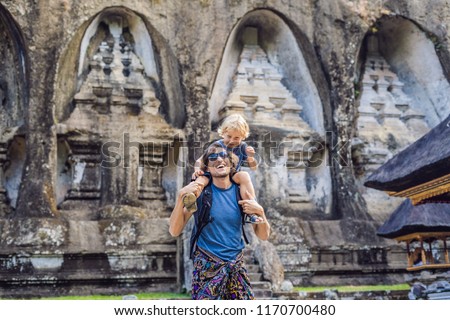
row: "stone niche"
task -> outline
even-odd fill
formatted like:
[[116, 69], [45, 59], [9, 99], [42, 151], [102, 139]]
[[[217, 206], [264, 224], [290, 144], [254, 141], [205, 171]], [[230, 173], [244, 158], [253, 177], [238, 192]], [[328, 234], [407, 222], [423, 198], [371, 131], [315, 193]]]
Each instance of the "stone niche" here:
[[238, 113], [246, 118], [250, 126], [251, 134], [246, 143], [256, 148], [259, 167], [255, 172], [243, 167], [251, 175], [257, 196], [269, 210], [268, 215], [272, 222], [273, 234], [270, 241], [274, 243], [282, 263], [287, 272], [298, 270], [307, 265], [311, 258], [305, 235], [299, 224], [300, 220], [331, 219], [332, 193], [330, 169], [325, 163], [327, 156], [323, 118], [323, 107], [316, 86], [297, 41], [292, 32], [283, 20], [273, 12], [265, 10], [257, 10], [247, 14], [232, 32], [227, 43], [209, 102], [213, 128], [228, 115]]
[[377, 22], [377, 32], [368, 34], [361, 49], [359, 62], [361, 66], [359, 78], [357, 106], [358, 110], [357, 133], [352, 142], [352, 155], [354, 168], [361, 192], [368, 205], [368, 211], [377, 223], [382, 224], [402, 200], [389, 197], [384, 193], [373, 189], [368, 189], [362, 186], [365, 179], [376, 169], [397, 153], [421, 137], [446, 116], [448, 112], [448, 96], [450, 88], [447, 83], [432, 41], [410, 21], [402, 18], [385, 18]]
[[87, 30], [81, 44], [79, 71], [79, 89], [73, 100], [74, 108], [69, 117], [58, 125], [58, 205], [64, 210], [77, 210], [84, 206], [88, 213], [98, 218], [114, 218], [112, 206], [120, 206], [146, 209], [135, 211], [139, 217], [145, 211], [145, 216], [154, 218], [167, 216], [166, 191], [163, 186], [163, 176], [177, 170], [174, 155], [178, 155], [176, 148], [182, 137], [182, 133], [168, 124], [161, 115], [161, 102], [154, 87], [160, 87], [160, 82], [149, 33], [141, 34], [146, 30], [142, 20], [136, 16], [131, 17], [116, 10], [99, 15]]
[[[260, 165], [257, 173], [253, 173], [257, 193], [264, 194], [265, 201], [280, 206], [286, 205], [285, 211], [303, 218], [316, 214], [326, 217], [330, 212], [331, 197], [329, 198], [331, 186], [329, 171], [322, 161], [325, 154], [323, 118], [320, 101], [313, 81], [291, 31], [278, 16], [271, 12], [261, 10], [247, 15], [238, 27], [233, 31], [225, 50], [225, 55], [216, 80], [210, 102], [213, 122], [218, 123], [225, 117], [233, 113], [240, 113], [246, 118], [251, 128], [251, 135], [248, 142], [257, 149]], [[301, 75], [292, 76], [293, 71], [286, 71], [291, 67]], [[262, 23], [266, 18], [269, 22], [266, 30]], [[261, 176], [272, 181], [268, 183], [259, 180]], [[223, 96], [224, 86], [228, 88], [228, 93]], [[288, 52], [293, 56], [285, 57], [283, 52]], [[265, 148], [266, 142], [272, 144], [270, 148]], [[308, 97], [299, 95], [309, 91]], [[304, 88], [293, 90], [289, 89], [298, 86]], [[322, 180], [314, 184], [307, 181]], [[315, 119], [310, 124], [306, 119]], [[303, 86], [310, 86], [309, 90]], [[275, 46], [276, 40], [279, 46]]]
[[[169, 237], [167, 227], [169, 212], [166, 194], [176, 190], [164, 190], [163, 181], [164, 175], [173, 176], [178, 170], [174, 160], [178, 154], [177, 146], [182, 139], [182, 133], [168, 124], [160, 114], [161, 102], [156, 95], [155, 87], [160, 84], [150, 36], [142, 33], [145, 28], [141, 19], [114, 11], [101, 14], [87, 30], [81, 44], [79, 72], [80, 90], [74, 95], [74, 109], [68, 118], [57, 125], [58, 137], [58, 205], [67, 216], [83, 220], [98, 220], [101, 234], [105, 241], [102, 245], [112, 248], [151, 244], [174, 245], [174, 240]], [[119, 258], [114, 252], [115, 266], [126, 266], [125, 260]]]

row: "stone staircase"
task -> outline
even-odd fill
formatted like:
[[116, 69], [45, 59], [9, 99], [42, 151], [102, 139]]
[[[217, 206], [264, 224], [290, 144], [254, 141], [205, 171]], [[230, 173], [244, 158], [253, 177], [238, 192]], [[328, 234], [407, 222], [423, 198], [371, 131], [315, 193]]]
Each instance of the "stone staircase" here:
[[263, 279], [263, 276], [259, 266], [258, 262], [255, 258], [253, 249], [249, 247], [244, 249], [244, 260], [246, 269], [247, 269], [250, 280], [256, 299], [260, 300], [265, 299], [271, 299], [273, 295], [272, 287], [271, 282]]

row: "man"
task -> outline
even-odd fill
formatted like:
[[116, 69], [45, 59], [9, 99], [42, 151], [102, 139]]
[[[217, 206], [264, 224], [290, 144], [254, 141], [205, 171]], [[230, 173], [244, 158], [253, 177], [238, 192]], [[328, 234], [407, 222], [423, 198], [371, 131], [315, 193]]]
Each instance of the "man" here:
[[[202, 187], [195, 181], [186, 186], [179, 191], [176, 203], [170, 218], [170, 226], [169, 230], [172, 236], [179, 236], [192, 215], [196, 214], [196, 225], [193, 231], [193, 241], [191, 241], [194, 267], [192, 283], [192, 299], [238, 299], [242, 300], [255, 299], [246, 270], [243, 266], [243, 256], [242, 251], [245, 246], [242, 236], [243, 229], [242, 225], [243, 221], [239, 206], [241, 205], [245, 214], [257, 214], [263, 219], [263, 223], [252, 225], [257, 237], [263, 240], [267, 240], [270, 234], [270, 226], [266, 218], [264, 210], [255, 200], [238, 200], [238, 186], [231, 180], [231, 175], [235, 170], [235, 161], [232, 161], [233, 154], [228, 152], [219, 144], [213, 143], [207, 150], [202, 157], [205, 172], [209, 172], [212, 180], [210, 188], [205, 188], [199, 198], [199, 209], [194, 213], [190, 213], [183, 205], [183, 197], [188, 193], [194, 193], [198, 194]], [[209, 212], [210, 217], [207, 224], [199, 228], [198, 221], [198, 215], [203, 213], [203, 206], [209, 201], [204, 201], [205, 193], [210, 192], [212, 199]]]

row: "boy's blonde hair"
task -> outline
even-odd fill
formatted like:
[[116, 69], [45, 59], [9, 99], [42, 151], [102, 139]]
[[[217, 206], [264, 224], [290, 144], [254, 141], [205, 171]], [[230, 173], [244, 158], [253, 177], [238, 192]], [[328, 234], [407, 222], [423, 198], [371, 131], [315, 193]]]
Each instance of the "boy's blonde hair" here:
[[231, 130], [236, 130], [245, 138], [249, 137], [250, 131], [249, 126], [244, 117], [238, 114], [232, 114], [225, 118], [219, 127], [218, 130], [219, 135], [222, 136], [228, 131]]

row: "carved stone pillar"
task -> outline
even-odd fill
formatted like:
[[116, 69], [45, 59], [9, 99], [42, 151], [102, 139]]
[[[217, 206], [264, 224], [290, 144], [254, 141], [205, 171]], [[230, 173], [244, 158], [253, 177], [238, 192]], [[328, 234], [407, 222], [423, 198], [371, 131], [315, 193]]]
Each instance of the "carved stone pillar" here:
[[138, 175], [138, 164], [139, 152], [137, 147], [126, 148], [126, 143], [124, 143], [123, 149], [123, 156], [120, 161], [119, 161], [113, 165], [101, 167], [101, 189], [100, 206], [127, 204], [128, 205], [139, 206], [138, 199], [138, 187], [137, 183]]
[[139, 178], [139, 199], [144, 200], [164, 200], [165, 198], [164, 190], [162, 186], [162, 171], [165, 161], [164, 161], [168, 146], [169, 145], [157, 144], [146, 145], [146, 146], [140, 150], [140, 168], [142, 172]]
[[71, 164], [72, 176], [73, 178], [71, 187], [65, 199], [71, 203], [79, 201], [86, 203], [93, 202], [97, 204], [100, 199], [101, 180], [101, 173], [100, 166], [101, 160], [100, 145], [92, 141], [74, 139], [69, 137], [68, 142], [71, 151], [71, 155], [69, 160]]

